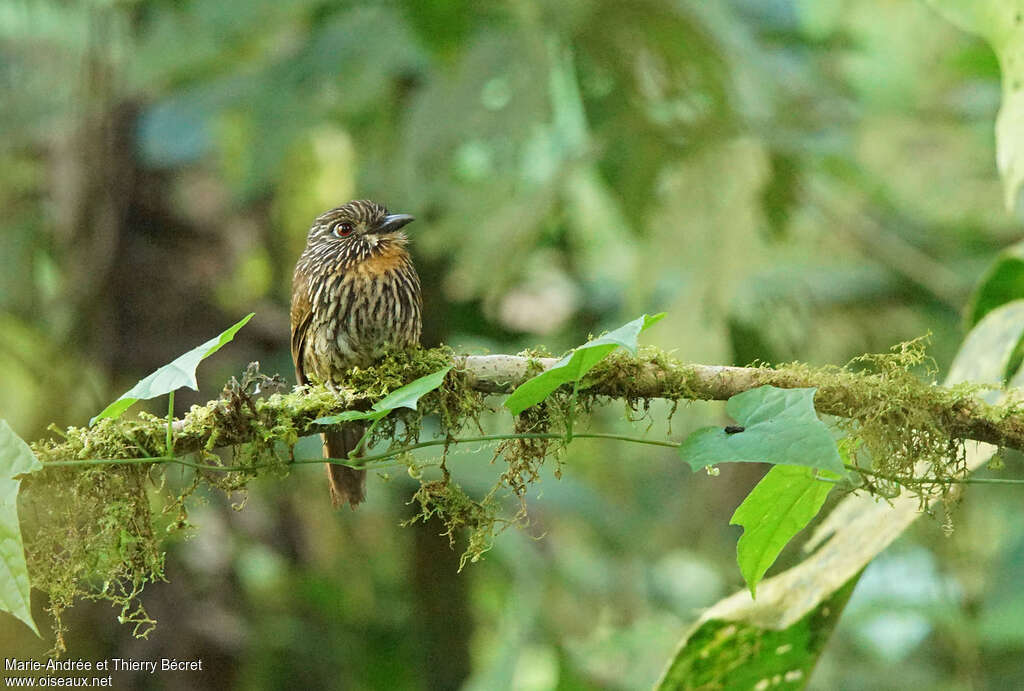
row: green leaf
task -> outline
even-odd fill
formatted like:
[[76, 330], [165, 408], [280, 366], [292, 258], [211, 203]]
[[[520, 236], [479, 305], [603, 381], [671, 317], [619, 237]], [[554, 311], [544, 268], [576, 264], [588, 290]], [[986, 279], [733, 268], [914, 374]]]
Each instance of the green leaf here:
[[[1024, 300], [1015, 300], [990, 311], [967, 335], [951, 366], [946, 382], [949, 386], [964, 382], [981, 384], [1000, 385], [1013, 374], [1014, 353], [1024, 334]], [[998, 390], [983, 395], [990, 403], [1001, 395]]]
[[195, 372], [200, 362], [216, 352], [223, 346], [232, 340], [234, 336], [255, 314], [251, 313], [214, 338], [180, 356], [170, 363], [161, 367], [143, 379], [90, 420], [90, 425], [103, 418], [117, 418], [132, 405], [139, 400], [150, 399], [164, 395], [184, 386], [198, 391], [198, 385]]
[[710, 465], [726, 462], [761, 462], [782, 465], [796, 465], [829, 470], [843, 474], [844, 468], [831, 432], [817, 417], [813, 404], [815, 388], [781, 389], [766, 385], [733, 396], [727, 401], [726, 411], [745, 429], [736, 433], [727, 433], [722, 427], [706, 427], [693, 432], [679, 447], [679, 453], [694, 471]]
[[38, 637], [39, 631], [31, 616], [30, 599], [30, 585], [17, 509], [17, 496], [21, 481], [19, 476], [37, 471], [43, 467], [25, 442], [14, 433], [5, 420], [0, 419], [0, 609], [12, 614], [30, 627]]
[[1002, 74], [1002, 102], [996, 121], [997, 165], [1003, 180], [1005, 207], [1011, 211], [1015, 208], [1021, 186], [1024, 182], [1024, 89], [1020, 88], [1024, 80], [1024, 22], [1019, 20], [1024, 10], [1024, 0], [929, 0], [930, 4], [950, 21], [965, 30], [982, 36], [990, 45], [999, 58]]
[[687, 634], [656, 688], [660, 691], [690, 691], [694, 689], [770, 689], [774, 691], [797, 691], [806, 688], [812, 672], [825, 647], [858, 580], [860, 575], [851, 578], [840, 588], [800, 619], [781, 629], [766, 624], [765, 619], [745, 613], [741, 618], [702, 618]]
[[373, 404], [370, 411], [345, 411], [336, 415], [321, 417], [312, 422], [325, 425], [355, 420], [374, 420], [382, 418], [391, 411], [403, 407], [415, 410], [419, 399], [424, 395], [440, 387], [452, 366], [448, 366], [436, 372], [419, 378], [392, 392], [382, 399]]
[[368, 411], [350, 410], [335, 415], [322, 417], [315, 419], [312, 423], [326, 425], [357, 420], [374, 420], [382, 418], [386, 416], [387, 412], [376, 411], [372, 409]]
[[404, 386], [392, 392], [387, 396], [374, 404], [373, 409], [386, 412], [402, 407], [415, 410], [419, 399], [424, 395], [440, 387], [445, 377], [452, 367], [450, 366], [431, 374], [423, 376]]
[[814, 471], [804, 466], [778, 465], [770, 469], [734, 512], [729, 524], [742, 526], [744, 530], [737, 547], [737, 560], [752, 597], [756, 597], [756, 587], [768, 569], [775, 561], [787, 543], [817, 515], [833, 485], [816, 479]]
[[626, 348], [631, 354], [636, 355], [638, 334], [664, 318], [665, 312], [650, 316], [645, 315], [579, 347], [550, 368], [523, 383], [512, 392], [503, 405], [515, 415], [542, 401], [563, 384], [580, 381], [585, 374], [619, 346]]

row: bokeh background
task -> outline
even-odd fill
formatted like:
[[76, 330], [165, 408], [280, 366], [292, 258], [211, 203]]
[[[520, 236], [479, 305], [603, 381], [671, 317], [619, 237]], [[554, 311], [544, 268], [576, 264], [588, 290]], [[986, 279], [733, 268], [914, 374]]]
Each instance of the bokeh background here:
[[[513, 352], [542, 343], [556, 353], [645, 312], [669, 312], [644, 338], [690, 361], [721, 364], [796, 360], [833, 364], [930, 332], [940, 373], [957, 350], [970, 289], [998, 251], [1020, 237], [1020, 219], [1003, 211], [992, 130], [1000, 92], [997, 59], [985, 44], [954, 29], [920, 2], [885, 0], [412, 1], [336, 3], [319, 0], [5, 0], [0, 8], [0, 413], [26, 440], [45, 436], [48, 423], [80, 425], [139, 378], [254, 310], [257, 315], [230, 346], [200, 368], [201, 392], [179, 398], [179, 411], [210, 398], [251, 360], [291, 378], [287, 312], [291, 270], [313, 216], [349, 198], [370, 197], [419, 218], [409, 231], [426, 293], [425, 345], [446, 343], [466, 352]], [[116, 676], [123, 689], [649, 689], [698, 611], [742, 586], [729, 516], [764, 469], [723, 467], [720, 477], [692, 474], [673, 453], [577, 441], [564, 460], [561, 480], [547, 474], [530, 495], [531, 527], [502, 534], [484, 560], [457, 574], [458, 557], [435, 525], [400, 528], [414, 483], [400, 475], [370, 481], [370, 501], [356, 513], [331, 511], [320, 467], [256, 482], [243, 512], [212, 493], [193, 509], [194, 534], [168, 541], [167, 582], [151, 585], [143, 598], [160, 626], [145, 640], [136, 640], [106, 604], [83, 603], [69, 613], [70, 657], [203, 658], [209, 671], [196, 675]], [[810, 685], [816, 689], [999, 689], [1024, 687], [1024, 521], [1015, 489], [970, 488], [945, 537], [939, 521], [924, 519], [868, 569]], [[630, 428], [675, 437], [723, 417], [718, 404], [684, 405], [670, 421], [663, 405], [630, 424], [614, 403], [591, 421], [592, 429]], [[500, 471], [486, 449], [459, 453], [456, 477], [471, 493], [484, 493]], [[43, 655], [49, 647], [3, 616], [0, 643], [5, 656]], [[800, 556], [789, 549], [776, 569]]]

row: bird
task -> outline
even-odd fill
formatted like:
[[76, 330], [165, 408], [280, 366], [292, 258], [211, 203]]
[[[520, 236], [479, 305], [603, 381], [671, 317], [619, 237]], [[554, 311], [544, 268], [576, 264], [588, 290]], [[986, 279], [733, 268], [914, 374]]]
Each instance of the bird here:
[[[298, 384], [319, 383], [336, 386], [352, 367], [370, 367], [389, 352], [418, 346], [422, 329], [422, 303], [420, 281], [407, 247], [408, 239], [403, 229], [415, 218], [407, 214], [391, 214], [384, 205], [368, 200], [353, 200], [317, 216], [308, 233], [306, 245], [295, 266], [290, 307], [291, 351]], [[366, 471], [327, 462], [330, 495], [335, 508], [347, 504], [353, 509], [365, 499]], [[362, 422], [344, 422], [339, 429], [322, 433], [324, 457], [344, 460], [356, 448], [366, 429]]]

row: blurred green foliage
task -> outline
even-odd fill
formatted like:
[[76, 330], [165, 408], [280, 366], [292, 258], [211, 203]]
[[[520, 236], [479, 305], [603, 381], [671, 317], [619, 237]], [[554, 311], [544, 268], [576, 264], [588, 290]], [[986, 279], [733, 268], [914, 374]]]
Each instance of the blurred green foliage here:
[[[670, 314], [648, 338], [685, 359], [721, 364], [795, 360], [833, 364], [932, 331], [934, 358], [945, 367], [956, 350], [970, 288], [1000, 250], [1018, 238], [1019, 217], [1004, 213], [992, 134], [1001, 92], [996, 54], [918, 1], [804, 0], [333, 3], [320, 0], [78, 0], [11, 0], [0, 5], [0, 284], [0, 414], [25, 439], [43, 436], [47, 423], [78, 424], [139, 378], [250, 310], [258, 315], [205, 377], [217, 383], [259, 358], [265, 371], [289, 373], [287, 309], [291, 270], [313, 215], [350, 197], [372, 197], [419, 218], [410, 230], [425, 289], [425, 344], [504, 353], [543, 343], [556, 352], [641, 312]], [[727, 519], [760, 474], [756, 468], [723, 468], [720, 478], [692, 477], [674, 455], [581, 441], [530, 497], [533, 539], [509, 531], [482, 562], [455, 576], [457, 561], [436, 526], [399, 530], [412, 484], [371, 480], [370, 502], [355, 515], [331, 513], [320, 473], [307, 469], [255, 489], [241, 513], [217, 495], [191, 514], [195, 537], [170, 544], [168, 579], [147, 593], [160, 627], [147, 641], [132, 640], [107, 608], [86, 604], [75, 611], [69, 646], [74, 656], [204, 657], [211, 671], [188, 679], [123, 677], [132, 688], [424, 688], [515, 689], [649, 688], [699, 609], [743, 585], [733, 559], [738, 530]], [[1024, 527], [1014, 490], [972, 489], [955, 515], [951, 539], [926, 521], [885, 557], [916, 598], [897, 593], [901, 625], [893, 624], [892, 595], [868, 572], [811, 682], [811, 688], [1002, 688], [1024, 685], [1023, 640], [1008, 613], [1020, 607], [1011, 587], [1024, 573]], [[469, 493], [486, 491], [496, 473], [486, 450], [453, 454]], [[663, 428], [668, 410], [633, 411], [632, 424], [613, 406], [593, 424]], [[722, 420], [720, 408], [702, 404], [675, 414], [674, 435]], [[0, 647], [14, 655], [45, 652], [14, 622], [2, 621]], [[178, 405], [215, 396], [216, 384]], [[798, 558], [788, 549], [776, 569]]]

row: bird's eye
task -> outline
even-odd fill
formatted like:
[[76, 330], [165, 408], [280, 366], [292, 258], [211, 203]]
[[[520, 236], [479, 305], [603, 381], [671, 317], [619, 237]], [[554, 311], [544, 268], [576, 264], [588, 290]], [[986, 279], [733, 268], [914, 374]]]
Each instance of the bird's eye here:
[[354, 228], [352, 224], [348, 222], [343, 222], [335, 224], [333, 232], [336, 236], [340, 237], [344, 237], [349, 236], [353, 232]]

